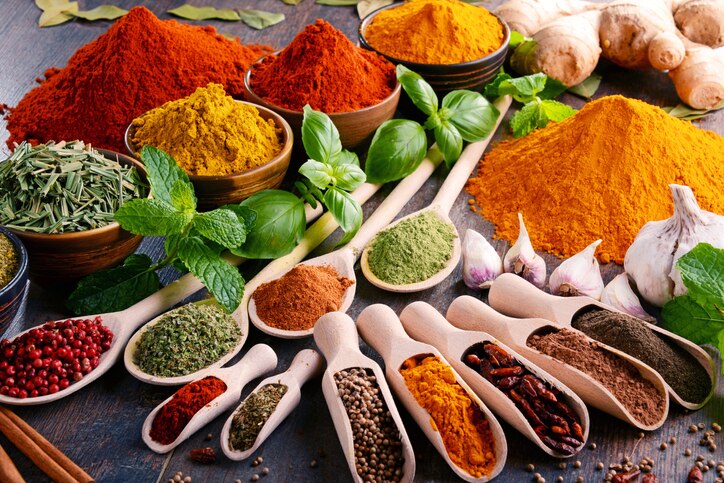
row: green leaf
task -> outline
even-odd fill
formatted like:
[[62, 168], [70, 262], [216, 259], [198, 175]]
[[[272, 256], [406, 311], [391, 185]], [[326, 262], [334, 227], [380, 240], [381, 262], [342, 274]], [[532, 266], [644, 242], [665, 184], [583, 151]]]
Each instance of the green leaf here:
[[257, 213], [253, 210], [248, 207], [235, 204], [237, 205], [225, 205], [220, 207], [219, 209], [223, 209], [231, 211], [236, 215], [239, 222], [243, 223], [246, 229], [247, 236], [251, 232], [255, 225], [257, 218]]
[[217, 209], [212, 211], [198, 214], [193, 218], [193, 227], [203, 236], [227, 248], [236, 248], [242, 245], [246, 241], [247, 232], [245, 224], [241, 222], [235, 213], [226, 209]]
[[36, 6], [43, 11], [61, 7], [66, 5], [70, 2], [67, 0], [35, 0]]
[[[724, 301], [724, 249], [718, 249], [707, 243], [699, 243], [686, 254], [678, 259], [676, 265], [690, 296], [702, 305], [711, 302]], [[724, 304], [721, 305], [724, 310]]]
[[384, 183], [400, 179], [412, 173], [420, 164], [424, 158], [427, 147], [427, 141], [424, 129], [417, 122], [401, 119], [394, 119], [385, 122], [376, 131], [371, 142], [365, 163], [365, 173], [369, 182], [376, 183]]
[[485, 86], [484, 90], [484, 94], [487, 98], [491, 99], [495, 99], [501, 95], [499, 89], [502, 82], [507, 80], [512, 79], [512, 76], [504, 72], [502, 68], [501, 69], [493, 80]]
[[538, 97], [543, 100], [548, 100], [553, 99], [557, 97], [567, 90], [567, 86], [560, 81], [554, 78], [547, 76], [545, 80], [545, 86], [543, 90], [538, 93]]
[[509, 49], [515, 49], [519, 45], [525, 41], [530, 39], [525, 36], [519, 32], [512, 30], [510, 33], [509, 45]]
[[528, 102], [534, 99], [538, 93], [542, 92], [545, 88], [547, 76], [542, 73], [535, 74], [522, 77], [508, 79], [501, 81], [498, 87], [498, 95], [510, 95], [519, 102], [524, 103]]
[[159, 279], [156, 273], [152, 268], [152, 260], [146, 255], [135, 254], [128, 257], [122, 266], [97, 272], [82, 279], [66, 301], [66, 306], [76, 315], [100, 314], [119, 311], [127, 308], [157, 291], [160, 287]]
[[242, 21], [249, 26], [258, 30], [261, 30], [279, 23], [283, 21], [285, 18], [284, 14], [251, 9], [242, 9], [237, 11]]
[[146, 236], [161, 236], [181, 233], [192, 219], [194, 214], [180, 212], [167, 203], [154, 199], [133, 199], [126, 202], [115, 212], [115, 218], [125, 230], [135, 234]]
[[240, 248], [232, 250], [234, 254], [247, 258], [261, 259], [276, 258], [284, 255], [293, 249], [302, 238], [306, 225], [306, 218], [303, 202], [293, 194], [283, 190], [264, 190], [253, 195], [242, 202], [241, 206], [251, 209], [258, 215], [252, 232], [248, 233], [246, 242]]
[[178, 178], [170, 192], [171, 204], [175, 209], [184, 213], [190, 213], [195, 211], [197, 200], [193, 189], [190, 183], [185, 182]]
[[541, 101], [536, 101], [526, 104], [510, 118], [510, 125], [514, 138], [523, 137], [537, 128], [547, 125], [548, 119], [545, 112], [541, 106]]
[[720, 103], [710, 110], [704, 110], [694, 109], [684, 104], [679, 104], [674, 107], [667, 107], [661, 108], [672, 116], [684, 120], [694, 120], [702, 118], [715, 111], [724, 108], [724, 99]]
[[152, 146], [144, 146], [141, 150], [141, 160], [146, 168], [151, 189], [152, 196], [157, 200], [164, 201], [173, 205], [171, 191], [179, 179], [191, 185], [187, 173], [179, 167], [173, 157], [161, 150]]
[[63, 1], [61, 2], [54, 2], [49, 8], [44, 10], [39, 19], [38, 26], [41, 27], [47, 27], [59, 25], [73, 19], [73, 13], [78, 11], [78, 2], [71, 2]]
[[702, 306], [692, 297], [687, 294], [675, 298], [666, 303], [662, 309], [662, 317], [665, 322], [666, 328], [687, 339], [698, 344], [716, 343], [719, 334], [724, 328], [724, 315], [713, 306]]
[[353, 152], [343, 149], [343, 150], [330, 158], [329, 164], [335, 165], [353, 164], [357, 166], [360, 166], [359, 160], [357, 155]]
[[325, 192], [324, 199], [324, 203], [327, 208], [332, 214], [340, 226], [345, 231], [345, 235], [339, 243], [341, 245], [346, 243], [356, 234], [362, 223], [362, 209], [358, 202], [348, 193], [336, 187], [332, 187]]
[[419, 109], [425, 114], [429, 116], [438, 111], [438, 98], [431, 86], [418, 74], [412, 71], [399, 63], [396, 68], [396, 74], [398, 80], [407, 94], [415, 105]]
[[366, 176], [363, 170], [357, 165], [350, 163], [344, 164], [333, 166], [334, 180], [333, 184], [340, 189], [347, 191], [353, 191], [363, 184], [366, 180]]
[[299, 169], [299, 173], [309, 179], [313, 185], [321, 189], [326, 188], [333, 180], [332, 174], [333, 170], [333, 167], [313, 159], [308, 159]]
[[568, 88], [568, 91], [576, 95], [590, 100], [596, 92], [600, 85], [602, 80], [602, 76], [594, 72], [582, 82], [572, 87]]
[[342, 151], [342, 147], [339, 136], [339, 132], [327, 114], [313, 110], [309, 105], [305, 105], [302, 127], [302, 139], [305, 150], [309, 158], [324, 163], [328, 163], [333, 156]]
[[467, 90], [455, 90], [446, 95], [442, 102], [443, 108], [449, 112], [449, 121], [459, 132], [464, 141], [473, 142], [484, 139], [494, 130], [496, 122], [500, 114], [496, 107], [490, 103], [479, 93]]
[[362, 19], [374, 11], [385, 6], [392, 4], [394, 0], [360, 0], [357, 4], [357, 12], [360, 19]]
[[[560, 102], [551, 100], [543, 100], [540, 105], [548, 120], [559, 122], [575, 114], [577, 111], [569, 106]], [[545, 127], [547, 121], [545, 125], [539, 125], [540, 128]]]
[[233, 312], [240, 304], [244, 288], [244, 281], [237, 268], [224, 261], [214, 250], [206, 246], [202, 238], [195, 236], [189, 236], [180, 240], [178, 254], [180, 259], [185, 265], [204, 285], [222, 307], [229, 313]]
[[331, 6], [353, 6], [357, 4], [360, 0], [316, 0], [316, 4]]
[[434, 136], [437, 144], [443, 156], [444, 161], [448, 167], [451, 167], [459, 157], [462, 151], [463, 139], [455, 126], [448, 121], [443, 121], [439, 127], [434, 130]]
[[166, 11], [170, 14], [182, 18], [190, 20], [215, 20], [238, 21], [241, 19], [240, 15], [234, 10], [229, 8], [223, 9], [218, 9], [214, 7], [197, 7], [188, 4]]
[[102, 5], [90, 10], [84, 11], [79, 11], [71, 13], [74, 17], [81, 18], [88, 21], [107, 20], [113, 20], [121, 17], [128, 13], [128, 11], [113, 5]]
[[179, 242], [183, 237], [183, 235], [178, 234], [174, 235], [169, 235], [164, 238], [164, 247], [167, 257], [172, 258], [177, 256]]
[[304, 0], [282, 0], [283, 3], [289, 5], [297, 5], [303, 1]]

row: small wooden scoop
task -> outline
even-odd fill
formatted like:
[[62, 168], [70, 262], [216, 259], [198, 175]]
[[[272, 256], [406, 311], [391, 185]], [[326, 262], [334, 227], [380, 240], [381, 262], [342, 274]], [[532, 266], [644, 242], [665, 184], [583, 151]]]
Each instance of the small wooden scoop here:
[[223, 427], [220, 441], [222, 450], [228, 458], [237, 461], [244, 460], [253, 454], [259, 447], [298, 405], [301, 399], [301, 387], [311, 378], [320, 372], [322, 368], [322, 359], [318, 352], [312, 349], [302, 349], [294, 358], [289, 367], [285, 372], [265, 378], [252, 392], [252, 394], [268, 384], [279, 384], [287, 386], [287, 390], [268, 419], [264, 424], [252, 446], [248, 450], [241, 451], [232, 449], [230, 443], [230, 432], [234, 416], [243, 403], [230, 415]]
[[322, 316], [314, 326], [314, 341], [325, 356], [327, 363], [327, 368], [323, 374], [322, 389], [337, 433], [351, 473], [354, 480], [360, 483], [363, 481], [356, 470], [353, 434], [348, 415], [343, 403], [338, 394], [338, 389], [334, 377], [337, 372], [353, 368], [370, 369], [376, 378], [380, 391], [400, 434], [404, 460], [402, 482], [412, 482], [415, 474], [415, 455], [382, 370], [376, 362], [362, 354], [359, 348], [359, 340], [354, 321], [348, 316], [340, 312], [331, 312]]
[[460, 376], [451, 368], [460, 386], [467, 392], [471, 399], [480, 409], [488, 422], [494, 439], [496, 462], [492, 472], [477, 479], [455, 464], [450, 458], [440, 434], [432, 424], [430, 414], [420, 406], [408, 389], [404, 379], [399, 370], [405, 361], [412, 357], [429, 354], [436, 356], [445, 364], [451, 365], [436, 348], [430, 345], [411, 339], [404, 330], [400, 321], [392, 309], [385, 305], [375, 304], [364, 309], [357, 319], [357, 327], [364, 340], [381, 355], [385, 362], [387, 380], [399, 398], [433, 445], [451, 468], [462, 479], [469, 482], [483, 482], [491, 480], [502, 471], [507, 457], [507, 445], [505, 436], [496, 418]]
[[[585, 296], [563, 297], [551, 295], [541, 290], [518, 276], [511, 274], [503, 274], [494, 281], [489, 294], [489, 302], [492, 307], [502, 313], [515, 317], [537, 317], [553, 321], [565, 326], [571, 326], [572, 322], [579, 313], [585, 312], [594, 306], [608, 311], [620, 313], [617, 309]], [[716, 386], [714, 361], [702, 348], [688, 340], [655, 325], [639, 319], [644, 324], [668, 343], [678, 345], [695, 358], [705, 369], [711, 380], [711, 392], [702, 402], [694, 403], [687, 401], [677, 393], [664, 381], [667, 389], [673, 400], [680, 405], [690, 410], [697, 410], [704, 406], [712, 396]]]
[[554, 377], [485, 332], [461, 330], [453, 326], [432, 306], [424, 302], [418, 301], [407, 306], [400, 315], [400, 319], [407, 333], [416, 340], [433, 345], [440, 351], [475, 392], [497, 415], [505, 420], [549, 455], [560, 458], [570, 457], [577, 453], [585, 444], [580, 445], [573, 454], [565, 454], [553, 449], [544, 443], [520, 410], [510, 398], [476, 371], [465, 364], [462, 359], [466, 351], [475, 344], [486, 342], [492, 342], [510, 354], [529, 371], [562, 392], [558, 398], [563, 400], [575, 413], [583, 429], [584, 443], [588, 436], [590, 422], [588, 412], [585, 405], [576, 394]]
[[164, 445], [152, 439], [150, 435], [152, 424], [159, 410], [172, 399], [173, 395], [157, 406], [148, 416], [144, 422], [142, 429], [142, 439], [150, 449], [157, 453], [163, 454], [169, 452], [216, 417], [234, 405], [239, 399], [244, 386], [250, 381], [275, 368], [277, 363], [277, 357], [272, 348], [264, 344], [257, 344], [249, 349], [247, 353], [239, 362], [232, 366], [215, 370], [208, 373], [203, 377], [213, 376], [223, 381], [227, 386], [226, 391], [201, 408], [191, 419], [175, 440], [168, 445]]
[[548, 329], [557, 330], [562, 327], [548, 320], [540, 319], [514, 319], [500, 314], [478, 299], [468, 296], [461, 296], [454, 300], [447, 311], [446, 318], [456, 327], [466, 330], [482, 330], [502, 341], [544, 370], [555, 375], [562, 382], [576, 393], [583, 401], [640, 429], [650, 431], [659, 427], [665, 422], [669, 406], [668, 394], [664, 382], [658, 374], [645, 364], [619, 351], [599, 343], [598, 346], [619, 356], [635, 366], [643, 378], [651, 382], [664, 397], [664, 410], [659, 421], [649, 426], [643, 424], [633, 416], [607, 388], [587, 374], [567, 364], [528, 346], [527, 341], [532, 334]]

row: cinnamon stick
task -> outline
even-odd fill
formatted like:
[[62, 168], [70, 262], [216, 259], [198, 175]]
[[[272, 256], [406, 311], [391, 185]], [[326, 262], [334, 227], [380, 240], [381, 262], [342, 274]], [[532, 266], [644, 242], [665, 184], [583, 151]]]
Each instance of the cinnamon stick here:
[[25, 481], [8, 455], [0, 445], [0, 481], [7, 483], [25, 483]]

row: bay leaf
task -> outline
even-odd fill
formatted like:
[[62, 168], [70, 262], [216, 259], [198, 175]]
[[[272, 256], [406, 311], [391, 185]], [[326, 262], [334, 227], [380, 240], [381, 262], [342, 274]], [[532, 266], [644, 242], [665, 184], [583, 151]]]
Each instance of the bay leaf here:
[[580, 83], [567, 89], [568, 91], [583, 98], [587, 99], [591, 99], [600, 86], [602, 80], [602, 76], [594, 72], [590, 76]]
[[170, 14], [182, 18], [190, 20], [216, 20], [237, 21], [241, 20], [239, 14], [234, 10], [229, 8], [223, 9], [218, 9], [214, 7], [197, 7], [188, 4], [166, 11]]
[[360, 19], [364, 18], [369, 14], [374, 11], [385, 6], [390, 5], [395, 1], [393, 0], [360, 0], [357, 6], [357, 11]]
[[331, 6], [352, 6], [357, 5], [360, 0], [316, 0], [316, 4]]
[[702, 118], [717, 110], [724, 108], [724, 100], [713, 108], [708, 110], [704, 109], [695, 109], [685, 104], [681, 103], [673, 107], [669, 106], [661, 108], [670, 115], [679, 119], [691, 121]]
[[81, 18], [88, 21], [105, 20], [113, 20], [121, 17], [128, 13], [128, 11], [113, 5], [102, 5], [93, 9], [85, 11], [79, 11], [70, 14], [74, 16], [74, 17]]
[[283, 3], [289, 5], [297, 5], [303, 1], [304, 0], [282, 0]]
[[284, 14], [251, 9], [242, 9], [237, 11], [243, 22], [253, 28], [260, 30], [276, 24], [282, 22], [285, 18]]
[[37, 7], [44, 11], [53, 9], [60, 6], [69, 4], [70, 2], [67, 0], [34, 0]]
[[44, 10], [40, 17], [38, 24], [39, 27], [49, 27], [59, 25], [69, 21], [75, 17], [71, 14], [78, 11], [78, 2], [69, 2], [65, 1], [64, 3], [59, 3], [48, 10]]

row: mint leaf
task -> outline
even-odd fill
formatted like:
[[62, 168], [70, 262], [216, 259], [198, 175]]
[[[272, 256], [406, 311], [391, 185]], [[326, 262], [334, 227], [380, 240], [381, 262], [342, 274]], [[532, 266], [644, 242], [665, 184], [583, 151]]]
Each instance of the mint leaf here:
[[135, 254], [128, 257], [121, 266], [97, 272], [82, 279], [66, 301], [66, 306], [76, 315], [83, 315], [107, 313], [123, 310], [157, 291], [160, 286], [159, 278], [151, 266], [153, 261], [146, 255]]
[[253, 195], [242, 202], [241, 206], [253, 210], [257, 215], [254, 230], [247, 234], [246, 242], [240, 247], [231, 251], [235, 254], [247, 258], [277, 258], [284, 255], [293, 249], [302, 237], [306, 226], [306, 218], [303, 202], [293, 194], [283, 190], [264, 190]]
[[244, 282], [237, 268], [232, 266], [220, 258], [218, 254], [204, 244], [203, 238], [190, 236], [179, 240], [179, 257], [189, 271], [199, 278], [221, 306], [229, 313], [233, 312], [239, 305], [243, 294]]
[[537, 94], [539, 98], [545, 100], [553, 99], [557, 97], [567, 90], [567, 86], [560, 81], [552, 77], [547, 76], [545, 80], [545, 85], [543, 90]]
[[691, 297], [686, 295], [676, 297], [665, 304], [662, 310], [662, 316], [668, 329], [698, 344], [715, 343], [720, 331], [724, 330], [724, 315], [714, 305], [704, 306], [699, 304]]
[[326, 164], [309, 158], [299, 169], [299, 173], [309, 179], [313, 185], [321, 189], [326, 188], [333, 180], [332, 173], [333, 169]]
[[358, 165], [349, 163], [350, 164], [344, 164], [333, 166], [333, 175], [334, 179], [333, 184], [340, 189], [347, 191], [353, 191], [363, 184], [366, 180], [366, 176], [363, 170]]
[[126, 202], [115, 212], [115, 218], [125, 230], [135, 234], [146, 236], [161, 236], [181, 233], [193, 217], [193, 213], [181, 213], [165, 202], [155, 199], [133, 199]]
[[510, 126], [514, 137], [517, 138], [526, 135], [542, 125], [543, 126], [547, 125], [548, 119], [544, 111], [541, 107], [539, 102], [533, 102], [526, 104], [510, 118]]
[[[569, 106], [560, 102], [551, 100], [543, 100], [540, 106], [549, 120], [559, 122], [575, 114], [577, 111]], [[547, 122], [543, 125], [538, 125], [539, 129], [546, 126]]]
[[[699, 243], [689, 252], [677, 260], [676, 266], [680, 271], [684, 284], [688, 290], [688, 295], [703, 305], [711, 302], [715, 303], [724, 299], [724, 249], [718, 249], [707, 243]], [[719, 306], [724, 310], [724, 303]]]
[[510, 95], [519, 102], [526, 103], [534, 99], [538, 93], [542, 92], [545, 88], [547, 76], [541, 72], [536, 74], [503, 80], [499, 85], [498, 90], [498, 95]]
[[500, 85], [502, 82], [507, 80], [512, 79], [512, 76], [504, 72], [502, 68], [501, 69], [495, 78], [489, 83], [485, 86], [484, 93], [485, 96], [490, 99], [495, 99], [501, 95], [499, 91]]
[[171, 202], [172, 206], [177, 210], [185, 213], [189, 213], [195, 211], [197, 203], [197, 200], [192, 185], [180, 179], [177, 179], [169, 194], [170, 194]]
[[347, 242], [356, 234], [362, 223], [362, 209], [358, 202], [348, 193], [335, 187], [332, 187], [326, 191], [324, 198], [324, 204], [332, 214], [340, 226], [345, 231], [345, 235], [339, 243], [341, 245]]
[[442, 101], [442, 106], [447, 112], [449, 121], [459, 132], [463, 140], [470, 142], [480, 141], [488, 136], [494, 129], [499, 113], [496, 107], [490, 103], [479, 93], [467, 90], [456, 90], [447, 94]]
[[418, 109], [428, 116], [430, 116], [438, 111], [438, 98], [431, 86], [418, 74], [407, 68], [403, 64], [398, 64], [396, 68], [396, 75], [398, 80], [409, 97]]
[[240, 246], [245, 242], [247, 233], [246, 226], [239, 219], [235, 213], [229, 210], [223, 209], [217, 209], [209, 212], [197, 214], [193, 220], [193, 228], [197, 230], [199, 234], [227, 248], [235, 248]]
[[232, 211], [237, 217], [237, 219], [245, 225], [246, 231], [247, 234], [251, 232], [255, 225], [257, 218], [257, 213], [253, 210], [248, 207], [239, 205], [225, 205], [218, 208]]
[[342, 149], [338, 131], [331, 120], [326, 114], [313, 110], [309, 105], [305, 105], [302, 127], [302, 137], [303, 145], [307, 154], [310, 158], [319, 162], [325, 163], [329, 162], [331, 158], [343, 150]]
[[170, 194], [178, 179], [190, 184], [187, 173], [180, 168], [172, 157], [160, 149], [150, 146], [144, 146], [141, 151], [141, 160], [145, 166], [148, 173], [148, 177], [151, 188], [151, 193], [156, 200], [161, 200], [173, 205], [173, 202]]

